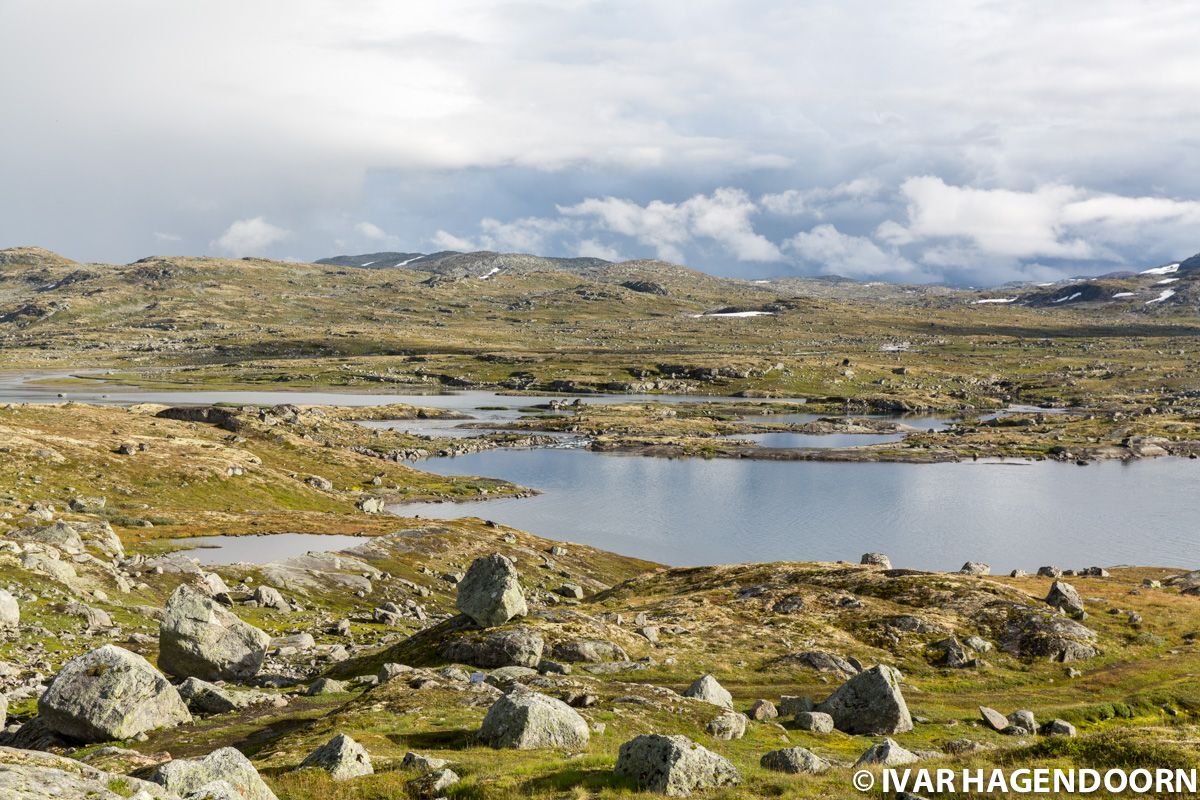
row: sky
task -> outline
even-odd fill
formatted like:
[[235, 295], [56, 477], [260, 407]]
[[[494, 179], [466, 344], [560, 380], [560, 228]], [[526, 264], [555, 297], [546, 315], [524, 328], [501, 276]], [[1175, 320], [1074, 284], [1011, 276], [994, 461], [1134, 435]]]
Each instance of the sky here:
[[846, 0], [678, 0], [518, 2], [338, 0], [0, 0], [0, 246], [45, 246], [78, 260], [124, 263], [157, 253], [308, 260], [344, 253], [483, 249], [611, 259], [660, 258], [735, 277], [838, 274], [859, 279], [985, 286], [1155, 266], [1200, 252], [1200, 6], [1181, 2]]

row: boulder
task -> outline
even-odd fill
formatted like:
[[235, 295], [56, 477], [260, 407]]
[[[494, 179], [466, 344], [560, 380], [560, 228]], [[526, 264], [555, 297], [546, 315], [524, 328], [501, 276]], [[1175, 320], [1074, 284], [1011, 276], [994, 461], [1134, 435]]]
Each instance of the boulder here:
[[50, 683], [38, 701], [39, 717], [47, 728], [61, 735], [83, 742], [95, 742], [134, 737], [144, 732], [190, 722], [192, 718], [176, 689], [145, 658], [113, 645], [106, 645], [68, 661]]
[[481, 627], [496, 627], [516, 617], [524, 616], [529, 612], [516, 567], [510, 559], [501, 554], [496, 553], [489, 556], [478, 558], [472, 563], [462, 581], [458, 583], [456, 607]]
[[682, 695], [694, 699], [733, 710], [733, 702], [731, 694], [721, 686], [719, 682], [710, 674], [705, 674], [692, 683], [690, 687]]
[[350, 737], [342, 733], [338, 733], [329, 741], [309, 754], [300, 764], [299, 769], [318, 768], [327, 771], [334, 781], [341, 781], [374, 773], [370, 757], [365, 748]]
[[975, 561], [969, 561], [964, 564], [960, 570], [960, 574], [979, 576], [985, 576], [990, 575], [990, 566], [984, 563]]
[[1072, 617], [1079, 618], [1086, 615], [1083, 601], [1078, 592], [1072, 585], [1063, 581], [1054, 581], [1044, 601], [1052, 607], [1062, 611]]
[[727, 786], [735, 786], [741, 783], [741, 775], [729, 761], [681, 735], [669, 736], [653, 734], [639, 736], [623, 744], [620, 748], [614, 771], [617, 776], [631, 779], [639, 790], [656, 792], [675, 797], [685, 797], [697, 790]]
[[561, 701], [523, 688], [516, 688], [495, 701], [486, 714], [479, 732], [480, 740], [495, 748], [532, 749], [556, 747], [565, 748], [580, 748], [586, 746], [590, 737], [588, 724], [576, 711]]
[[844, 679], [856, 674], [860, 671], [856, 663], [836, 654], [820, 651], [804, 651], [804, 652], [788, 654], [782, 660], [800, 665], [819, 672], [837, 675]]
[[1062, 576], [1063, 570], [1056, 566], [1043, 566], [1038, 568], [1037, 575], [1040, 577], [1044, 577], [1057, 578]]
[[933, 643], [928, 647], [936, 653], [936, 657], [941, 666], [951, 669], [973, 668], [979, 666], [979, 660], [969, 656], [962, 643], [955, 637], [951, 637]]
[[1011, 713], [1007, 716], [1007, 721], [1010, 726], [1020, 728], [1031, 734], [1037, 732], [1038, 728], [1035, 716], [1033, 712], [1029, 710], [1018, 710]]
[[324, 695], [346, 693], [349, 689], [346, 683], [327, 677], [323, 676], [312, 682], [306, 689], [304, 693], [307, 696], [320, 696]]
[[291, 607], [280, 591], [272, 587], [260, 585], [254, 590], [253, 599], [261, 606], [267, 608], [271, 608], [282, 611], [290, 611]]
[[279, 800], [264, 782], [251, 762], [239, 751], [230, 746], [216, 750], [201, 759], [177, 759], [163, 763], [154, 769], [150, 776], [151, 781], [183, 797], [204, 796], [202, 792], [209, 786], [223, 782], [233, 789], [238, 800]]
[[1076, 728], [1070, 723], [1060, 719], [1054, 719], [1044, 724], [1041, 728], [1040, 733], [1046, 736], [1055, 736], [1076, 737]]
[[798, 729], [823, 734], [831, 733], [835, 727], [833, 716], [827, 713], [812, 711], [814, 712], [800, 712], [795, 717], [795, 722]]
[[401, 766], [406, 769], [415, 769], [427, 771], [439, 769], [447, 766], [451, 762], [447, 760], [423, 755], [409, 750], [402, 759]]
[[745, 735], [748, 720], [745, 714], [733, 711], [725, 711], [706, 724], [706, 732], [717, 739], [726, 741], [740, 739]]
[[892, 570], [892, 564], [889, 557], [881, 553], [872, 552], [863, 554], [860, 563], [862, 565], [868, 565], [881, 567], [885, 570]]
[[445, 790], [459, 782], [460, 778], [454, 771], [448, 768], [439, 768], [409, 782], [412, 792], [416, 797], [432, 799], [444, 796]]
[[629, 661], [629, 656], [620, 646], [608, 641], [600, 640], [578, 640], [576, 641], [560, 642], [554, 645], [551, 650], [552, 657], [558, 661], [574, 663], [579, 662], [595, 663], [615, 661]]
[[1063, 663], [1089, 659], [1099, 654], [1095, 644], [1098, 634], [1076, 621], [1045, 611], [1039, 611], [1023, 606], [1010, 607], [1006, 622], [999, 638], [1000, 647], [1007, 652], [1023, 658], [1050, 660]]
[[982, 721], [990, 728], [998, 732], [1003, 731], [1009, 724], [1008, 718], [994, 709], [984, 706], [979, 706], [979, 711]]
[[821, 774], [831, 769], [831, 764], [803, 747], [793, 747], [770, 751], [763, 755], [759, 762], [763, 768], [771, 771], [792, 774]]
[[890, 738], [885, 738], [883, 742], [874, 745], [864, 752], [854, 764], [853, 768], [872, 766], [895, 767], [913, 763], [920, 760], [918, 756], [902, 747]]
[[779, 712], [775, 705], [770, 701], [765, 699], [758, 699], [751, 707], [749, 714], [750, 718], [756, 721], [764, 721], [777, 718], [779, 716]]
[[19, 626], [20, 618], [20, 609], [19, 604], [13, 595], [6, 590], [0, 589], [0, 628], [7, 629], [14, 629]]
[[224, 688], [215, 684], [191, 677], [181, 683], [178, 688], [179, 694], [192, 712], [200, 714], [221, 714], [236, 710], [246, 705]]
[[544, 644], [541, 636], [534, 628], [518, 627], [512, 629], [491, 633], [479, 638], [460, 638], [447, 643], [442, 650], [443, 657], [450, 661], [485, 668], [516, 666], [536, 668], [541, 660]]
[[160, 628], [159, 647], [159, 666], [179, 678], [196, 677], [206, 680], [245, 680], [254, 676], [260, 670], [271, 638], [263, 631], [243, 621], [212, 599], [186, 584], [180, 584], [168, 601]]
[[907, 732], [913, 728], [912, 719], [900, 689], [901, 674], [894, 668], [884, 665], [878, 665], [851, 678], [814, 709], [832, 716], [836, 729], [851, 734], [883, 735]]
[[53, 797], [62, 800], [85, 799], [94, 800], [180, 800], [179, 795], [165, 790], [158, 785], [120, 774], [101, 770], [77, 760], [44, 752], [6, 747], [0, 747], [0, 796], [8, 800], [46, 800]]
[[778, 709], [780, 716], [787, 717], [793, 717], [802, 712], [812, 711], [814, 707], [814, 702], [809, 696], [800, 696], [782, 695], [778, 705]]
[[45, 526], [25, 528], [17, 531], [13, 536], [22, 540], [38, 542], [50, 545], [61, 550], [74, 551], [82, 550], [84, 546], [81, 536], [75, 528], [62, 520]]

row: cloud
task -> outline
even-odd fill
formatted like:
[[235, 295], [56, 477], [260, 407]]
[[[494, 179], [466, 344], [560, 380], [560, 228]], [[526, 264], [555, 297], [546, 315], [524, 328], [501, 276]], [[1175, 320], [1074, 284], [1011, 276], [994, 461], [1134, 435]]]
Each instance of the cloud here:
[[166, 232], [159, 232], [155, 231], [153, 235], [156, 240], [162, 242], [168, 242], [173, 243], [182, 241], [182, 237], [177, 234]]
[[[176, 232], [172, 250], [194, 253], [247, 208], [291, 232], [287, 250], [314, 259], [347, 247], [411, 248], [429, 242], [575, 253], [590, 240], [632, 256], [654, 254], [732, 276], [815, 268], [782, 247], [787, 239], [822, 222], [939, 274], [955, 275], [959, 258], [984, 282], [1032, 264], [1075, 263], [1079, 270], [1181, 257], [1197, 249], [1192, 203], [1200, 194], [1197, 18], [1189, 4], [1160, 0], [1123, 4], [962, 1], [797, 3], [764, 0], [752, 15], [733, 2], [500, 3], [465, 0], [421, 4], [316, 0], [209, 0], [204, 3], [61, 0], [55, 3], [0, 3], [0, 75], [0, 106], [21, 109], [21, 125], [0, 126], [1, 185], [22, 187], [0, 195], [0, 244], [36, 242], [84, 260], [131, 260], [163, 246], [153, 231]], [[368, 219], [387, 239], [354, 229]], [[571, 223], [551, 230], [522, 219]]]
[[820, 272], [856, 278], [885, 278], [919, 282], [931, 281], [931, 276], [894, 250], [886, 251], [869, 238], [844, 234], [831, 224], [820, 224], [806, 232], [798, 233], [787, 241], [784, 246], [788, 251], [793, 253], [802, 261], [817, 266]]
[[364, 221], [355, 224], [355, 230], [365, 238], [377, 241], [387, 240], [389, 236], [382, 228], [370, 222]]
[[211, 243], [216, 249], [233, 256], [240, 256], [252, 254], [260, 254], [270, 246], [285, 240], [291, 236], [291, 232], [267, 222], [263, 216], [234, 221], [220, 237]]
[[861, 202], [878, 196], [883, 190], [883, 184], [879, 179], [872, 177], [859, 177], [832, 187], [816, 187], [802, 190], [790, 189], [777, 193], [764, 194], [759, 201], [763, 209], [774, 214], [789, 216], [797, 216], [809, 214], [819, 217], [823, 216], [827, 207], [840, 201], [854, 201]]
[[894, 246], [925, 244], [921, 260], [931, 266], [996, 257], [1025, 261], [1036, 259], [1087, 260], [1115, 263], [1127, 260], [1116, 247], [1143, 238], [1151, 228], [1157, 239], [1170, 241], [1175, 248], [1196, 248], [1195, 229], [1200, 220], [1200, 202], [1151, 197], [1133, 197], [1098, 192], [1067, 184], [1048, 184], [1031, 190], [985, 189], [949, 185], [940, 177], [922, 176], [906, 179], [900, 187], [908, 224], [887, 220], [876, 227], [875, 237]]
[[730, 188], [718, 188], [709, 195], [698, 194], [678, 204], [656, 200], [643, 206], [629, 200], [612, 197], [586, 199], [575, 205], [557, 207], [559, 213], [569, 217], [583, 218], [602, 230], [633, 238], [640, 243], [654, 248], [659, 258], [675, 261], [683, 261], [683, 246], [700, 239], [712, 240], [740, 261], [774, 262], [782, 259], [782, 255], [775, 243], [755, 232], [750, 218], [759, 210], [745, 190]]
[[620, 252], [617, 248], [604, 244], [594, 239], [582, 239], [578, 244], [575, 250], [576, 257], [586, 257], [603, 259], [609, 261], [618, 262], [624, 260]]

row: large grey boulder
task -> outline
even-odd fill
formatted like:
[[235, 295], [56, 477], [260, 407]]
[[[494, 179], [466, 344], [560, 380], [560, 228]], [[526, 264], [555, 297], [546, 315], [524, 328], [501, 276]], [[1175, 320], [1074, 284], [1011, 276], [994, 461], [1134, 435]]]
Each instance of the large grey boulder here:
[[374, 773], [370, 757], [365, 748], [350, 737], [342, 733], [338, 733], [328, 742], [310, 753], [300, 765], [298, 769], [317, 768], [327, 771], [334, 781], [341, 781]]
[[20, 609], [19, 604], [13, 595], [6, 590], [0, 589], [0, 629], [13, 629], [19, 627], [20, 617]]
[[159, 666], [165, 671], [181, 678], [196, 677], [206, 680], [244, 680], [254, 676], [260, 670], [270, 642], [269, 634], [240, 620], [237, 616], [209, 597], [186, 584], [181, 584], [168, 601], [160, 628]]
[[15, 538], [51, 545], [63, 550], [74, 551], [82, 550], [84, 546], [82, 538], [76, 529], [64, 521], [58, 521], [49, 525], [22, 529], [13, 534]]
[[793, 774], [819, 774], [827, 771], [831, 768], [831, 764], [805, 748], [799, 747], [793, 747], [770, 751], [760, 758], [760, 766], [771, 771]]
[[169, 792], [158, 785], [130, 777], [101, 770], [77, 760], [40, 751], [0, 747], [0, 796], [7, 800], [47, 800], [47, 798], [101, 800], [180, 800], [179, 795]]
[[479, 732], [480, 740], [495, 748], [528, 749], [559, 747], [564, 748], [579, 748], [587, 745], [590, 735], [587, 723], [576, 711], [562, 701], [518, 687], [495, 701], [486, 714]]
[[560, 642], [551, 647], [551, 655], [555, 660], [565, 662], [577, 662], [596, 663], [616, 661], [628, 661], [629, 657], [625, 650], [615, 643], [602, 640], [578, 640], [574, 641]]
[[457, 585], [457, 608], [481, 627], [496, 627], [516, 617], [525, 616], [528, 612], [526, 600], [519, 582], [519, 574], [513, 562], [503, 554], [495, 553], [489, 556], [478, 558], [472, 563], [463, 579]]
[[1070, 616], [1078, 618], [1086, 616], [1083, 602], [1077, 590], [1069, 583], [1062, 581], [1054, 581], [1044, 602], [1052, 607], [1062, 611]]
[[798, 729], [821, 734], [827, 734], [832, 732], [835, 728], [834, 721], [831, 715], [825, 713], [813, 711], [814, 712], [800, 712], [795, 715], [795, 724]]
[[900, 689], [901, 676], [898, 670], [886, 665], [877, 665], [851, 678], [814, 710], [831, 715], [838, 730], [853, 734], [880, 735], [900, 733], [912, 730], [913, 724], [909, 711]]
[[145, 658], [113, 645], [106, 645], [68, 661], [50, 683], [38, 702], [39, 717], [49, 729], [69, 738], [84, 742], [95, 742], [129, 738], [145, 732], [189, 722], [192, 718], [175, 688]]
[[998, 637], [1001, 648], [1007, 652], [1022, 658], [1041, 659], [1064, 663], [1089, 659], [1097, 655], [1099, 651], [1096, 646], [1097, 634], [1077, 621], [1053, 613], [1048, 610], [1042, 611], [1014, 604], [1004, 609], [1007, 618]]
[[860, 561], [861, 565], [881, 566], [884, 570], [892, 570], [892, 564], [889, 557], [885, 554], [874, 552], [864, 553]]
[[508, 630], [493, 632], [478, 638], [460, 638], [447, 643], [442, 650], [443, 657], [451, 661], [489, 669], [510, 666], [536, 667], [541, 659], [544, 647], [543, 639], [536, 630], [524, 626]]
[[692, 683], [690, 687], [684, 691], [683, 696], [695, 699], [729, 709], [733, 709], [733, 702], [731, 694], [721, 686], [715, 677], [710, 674], [705, 674]]
[[697, 790], [741, 784], [741, 775], [729, 761], [681, 735], [640, 735], [621, 746], [614, 771], [617, 776], [631, 779], [639, 790], [657, 792], [676, 797], [685, 797]]
[[203, 791], [223, 782], [237, 792], [234, 796], [242, 800], [279, 800], [261, 778], [251, 762], [239, 751], [228, 746], [217, 750], [200, 759], [177, 759], [158, 765], [151, 774], [149, 779], [170, 791], [186, 798], [195, 795], [204, 796]]

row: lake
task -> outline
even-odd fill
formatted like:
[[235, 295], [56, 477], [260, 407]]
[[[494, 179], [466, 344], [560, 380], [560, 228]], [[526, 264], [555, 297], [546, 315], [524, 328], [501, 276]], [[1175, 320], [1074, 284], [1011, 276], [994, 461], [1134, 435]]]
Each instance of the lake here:
[[[886, 551], [897, 566], [954, 570], [967, 560], [986, 560], [996, 572], [1052, 564], [1073, 568], [1124, 563], [1195, 568], [1200, 535], [1200, 460], [1164, 458], [1129, 463], [1101, 462], [1084, 468], [1057, 462], [918, 464], [683, 459], [675, 460], [597, 453], [581, 449], [498, 449], [452, 458], [429, 459], [412, 465], [431, 472], [503, 478], [544, 492], [535, 497], [464, 504], [420, 504], [393, 508], [394, 512], [429, 517], [482, 516], [550, 538], [577, 542], [674, 565], [689, 565], [772, 560], [856, 560], [863, 551]], [[113, 404], [158, 403], [322, 404], [366, 406], [400, 402], [459, 410], [483, 421], [507, 422], [550, 397], [510, 396], [481, 391], [421, 395], [326, 391], [101, 391], [66, 389], [67, 399]], [[57, 387], [27, 383], [28, 375], [0, 374], [0, 402], [63, 402]], [[265, 537], [211, 539], [220, 548], [193, 551], [207, 563], [261, 559]], [[812, 436], [783, 432], [758, 435], [763, 445], [840, 446], [870, 444], [875, 435]], [[335, 536], [271, 541], [272, 557], [347, 546]], [[463, 422], [456, 420], [413, 420], [370, 423], [443, 435]], [[586, 403], [706, 400], [712, 397], [584, 396]], [[810, 422], [812, 414], [760, 415], [753, 420], [782, 423]], [[902, 419], [917, 428], [943, 428], [944, 419]]]
[[898, 567], [956, 569], [968, 560], [985, 560], [996, 572], [1053, 564], [1067, 568], [1132, 564], [1195, 568], [1200, 514], [1200, 461], [1168, 458], [1129, 463], [1102, 462], [1083, 467], [1057, 462], [977, 462], [934, 464], [783, 462], [736, 459], [664, 459], [596, 453], [584, 450], [495, 450], [423, 461], [417, 467], [439, 473], [498, 477], [544, 491], [539, 496], [457, 504], [414, 504], [390, 508], [395, 513], [437, 518], [479, 516], [554, 539], [577, 542], [677, 566], [779, 560], [855, 560], [865, 551], [887, 552]]

